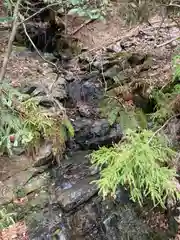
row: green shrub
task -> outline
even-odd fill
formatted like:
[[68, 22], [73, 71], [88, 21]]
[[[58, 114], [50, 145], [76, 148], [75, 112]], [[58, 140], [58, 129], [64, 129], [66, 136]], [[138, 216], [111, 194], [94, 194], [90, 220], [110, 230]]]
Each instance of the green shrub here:
[[175, 152], [169, 148], [166, 139], [159, 136], [154, 136], [153, 131], [144, 130], [137, 132], [128, 129], [126, 136], [126, 140], [109, 148], [103, 147], [91, 154], [92, 163], [100, 168], [100, 179], [96, 181], [100, 189], [100, 193], [102, 193], [104, 197], [108, 194], [112, 194], [114, 195], [119, 185], [126, 187], [129, 191], [132, 200], [142, 205], [145, 199], [148, 198], [153, 201], [154, 206], [159, 204], [163, 207], [165, 207], [165, 203], [167, 196], [174, 198], [178, 196], [179, 198], [179, 194], [173, 181], [176, 176], [176, 170], [168, 168], [168, 164], [175, 155]]
[[66, 115], [64, 112], [56, 115], [52, 115], [39, 106], [37, 101], [29, 96], [21, 94], [18, 90], [14, 88], [9, 84], [3, 83], [0, 87], [1, 94], [0, 99], [0, 107], [1, 111], [0, 114], [0, 149], [2, 154], [7, 153], [11, 155], [13, 154], [13, 149], [17, 147], [24, 147], [28, 149], [32, 150], [39, 146], [42, 140], [48, 140], [52, 142], [53, 146], [54, 154], [60, 154], [63, 150], [64, 144], [68, 136], [74, 134], [73, 128]]

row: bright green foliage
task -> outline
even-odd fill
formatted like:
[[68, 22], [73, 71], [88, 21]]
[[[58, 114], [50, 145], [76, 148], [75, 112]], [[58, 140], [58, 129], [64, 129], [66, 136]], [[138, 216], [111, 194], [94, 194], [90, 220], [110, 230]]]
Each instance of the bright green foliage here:
[[3, 209], [0, 209], [0, 230], [4, 230], [2, 229], [6, 228], [12, 224], [16, 223], [15, 222], [14, 220], [15, 214], [11, 213], [10, 212], [9, 214], [5, 208], [1, 208]]
[[[42, 108], [38, 104], [35, 100], [26, 95], [22, 94], [8, 84], [2, 84], [0, 90], [1, 88], [0, 105], [1, 110], [0, 117], [0, 149], [2, 154], [4, 153], [13, 154], [13, 149], [17, 147], [23, 147], [33, 149], [37, 149], [39, 145], [43, 139], [51, 141], [53, 144], [54, 153], [60, 153], [68, 136], [72, 136], [74, 133], [73, 128], [71, 124], [64, 113], [61, 113], [61, 115], [52, 115], [48, 113]], [[14, 139], [13, 143], [11, 137], [13, 136]]]
[[168, 195], [173, 198], [177, 196], [179, 197], [176, 187], [172, 180], [176, 177], [176, 171], [167, 167], [172, 158], [175, 156], [175, 152], [169, 148], [165, 139], [159, 136], [154, 136], [152, 131], [144, 130], [137, 132], [128, 129], [125, 141], [119, 143], [110, 148], [103, 147], [91, 154], [93, 164], [101, 168], [100, 179], [96, 181], [100, 189], [100, 193], [102, 193], [104, 197], [108, 194], [115, 194], [117, 188], [121, 185], [125, 187], [129, 190], [131, 198], [135, 203], [137, 201], [141, 206], [147, 197], [152, 200], [154, 205], [160, 204], [163, 208]]

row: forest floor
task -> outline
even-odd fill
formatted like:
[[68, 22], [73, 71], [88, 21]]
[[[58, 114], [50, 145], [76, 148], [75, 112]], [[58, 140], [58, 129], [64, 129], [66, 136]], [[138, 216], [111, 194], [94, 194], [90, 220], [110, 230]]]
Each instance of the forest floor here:
[[[103, 54], [104, 49], [110, 48], [117, 52], [127, 48], [128, 51], [149, 53], [150, 52], [154, 59], [155, 63], [149, 71], [139, 77], [141, 81], [151, 81], [153, 85], [163, 87], [169, 82], [172, 76], [172, 63], [171, 65], [172, 56], [174, 55], [179, 43], [174, 39], [180, 35], [180, 29], [171, 21], [165, 20], [161, 26], [162, 19], [158, 16], [155, 17], [149, 20], [151, 25], [146, 24], [130, 27], [125, 26], [120, 17], [116, 13], [113, 18], [108, 20], [105, 22], [93, 21], [86, 24], [81, 28], [79, 28], [83, 22], [80, 18], [68, 18], [67, 32], [77, 39], [82, 48], [87, 49], [87, 53], [93, 57], [97, 57]], [[54, 77], [52, 69], [47, 67], [47, 63], [43, 63], [42, 59], [25, 56], [19, 50], [17, 55], [17, 47], [14, 47], [8, 66], [6, 76], [13, 84], [18, 86], [25, 83], [27, 78], [46, 86], [47, 78], [51, 81]], [[32, 163], [27, 159], [21, 161], [11, 161], [10, 165], [5, 157], [1, 162], [0, 181], [1, 181], [6, 177], [17, 173], [17, 172], [26, 168]], [[28, 239], [26, 235], [26, 229], [25, 224], [20, 222], [15, 224], [14, 227], [10, 227], [2, 232], [0, 236], [0, 239], [5, 240], [15, 239], [20, 240], [20, 239], [24, 240]], [[1, 67], [9, 35], [9, 31], [0, 31], [0, 65]], [[154, 224], [156, 222], [154, 227], [162, 228], [166, 228], [166, 219], [160, 214], [151, 218], [154, 220], [149, 220], [150, 224]], [[23, 231], [19, 236], [15, 233]], [[175, 240], [179, 240], [180, 236], [177, 236]]]

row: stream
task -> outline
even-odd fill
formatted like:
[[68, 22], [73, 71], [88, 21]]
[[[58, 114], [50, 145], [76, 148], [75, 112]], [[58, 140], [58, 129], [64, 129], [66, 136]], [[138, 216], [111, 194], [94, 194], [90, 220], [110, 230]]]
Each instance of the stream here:
[[[52, 163], [53, 161], [50, 145], [45, 145], [41, 155], [33, 165], [36, 172], [28, 178], [27, 169], [22, 176], [26, 175], [27, 181], [23, 184], [24, 177], [20, 177], [20, 184], [23, 185], [23, 195], [26, 195], [29, 200], [22, 205], [16, 204], [12, 206], [18, 213], [18, 220], [24, 219], [28, 228], [29, 238], [33, 240], [59, 239], [60, 240], [123, 240], [130, 239], [134, 240], [157, 239], [169, 239], [169, 236], [161, 230], [156, 231], [147, 224], [141, 210], [137, 205], [130, 201], [128, 193], [122, 188], [117, 189], [116, 200], [110, 197], [104, 200], [98, 193], [98, 188], [92, 181], [98, 179], [99, 170], [91, 166], [89, 156], [92, 151], [97, 149], [101, 146], [109, 146], [120, 141], [123, 135], [123, 130], [119, 123], [110, 124], [108, 120], [100, 115], [99, 103], [104, 97], [104, 90], [101, 71], [97, 68], [93, 71], [89, 71], [85, 70], [85, 73], [79, 75], [77, 80], [70, 72], [62, 79], [62, 75], [56, 87], [55, 95], [60, 96], [60, 101], [66, 108], [67, 113], [73, 125], [75, 133], [74, 137], [68, 140], [65, 154], [59, 167]], [[24, 92], [40, 98], [40, 104], [48, 109], [50, 108], [51, 104], [42, 89], [41, 85], [31, 83], [22, 88]], [[114, 69], [106, 63], [106, 71], [104, 75], [109, 74], [106, 79], [109, 85], [112, 83], [111, 70], [114, 77]], [[151, 104], [148, 102], [137, 101], [137, 105], [147, 110]], [[35, 53], [28, 53], [29, 57]], [[21, 52], [21, 55], [26, 54]], [[11, 180], [15, 181], [13, 177]]]

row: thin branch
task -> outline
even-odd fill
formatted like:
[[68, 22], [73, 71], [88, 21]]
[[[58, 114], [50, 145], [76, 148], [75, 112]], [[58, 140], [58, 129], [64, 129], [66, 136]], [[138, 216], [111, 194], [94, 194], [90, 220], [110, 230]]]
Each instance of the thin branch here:
[[174, 41], [180, 39], [180, 35], [177, 37], [175, 37], [161, 44], [157, 45], [156, 44], [156, 48], [159, 48], [169, 44]]
[[[40, 52], [35, 45], [28, 33], [26, 27], [24, 23], [22, 21], [23, 28], [26, 35], [33, 47], [38, 54], [42, 60], [46, 62], [52, 66], [55, 67], [57, 74], [56, 78], [55, 79], [49, 89], [49, 93], [52, 93], [53, 87], [54, 87], [56, 82], [57, 82], [59, 78], [60, 70], [55, 63], [52, 62], [46, 59], [42, 56]], [[22, 20], [23, 17], [20, 13], [19, 15]]]
[[59, 5], [59, 3], [52, 3], [54, 4], [50, 4], [46, 6], [43, 8], [42, 8], [27, 18], [22, 20], [21, 21], [19, 24], [20, 25], [26, 22], [35, 16], [42, 12], [48, 8], [50, 8], [50, 7]]
[[180, 8], [180, 5], [176, 4], [169, 4], [171, 5], [167, 5], [167, 7], [171, 7]]
[[141, 30], [140, 29], [138, 25], [137, 27], [133, 28], [130, 29], [127, 34], [122, 37], [122, 36], [106, 44], [99, 47], [96, 47], [89, 50], [87, 50], [87, 52], [80, 53], [80, 54], [75, 57], [77, 58], [82, 55], [85, 54], [92, 52], [101, 50], [106, 48], [111, 45], [116, 43], [125, 39], [133, 36], [134, 35], [139, 34], [137, 33]]
[[11, 33], [9, 39], [7, 48], [7, 52], [4, 58], [3, 63], [0, 74], [0, 82], [2, 82], [4, 78], [6, 71], [7, 66], [11, 52], [12, 52], [12, 45], [15, 37], [18, 24], [17, 25], [18, 19], [18, 17], [19, 7], [21, 3], [21, 0], [18, 0], [15, 6], [13, 17], [14, 19]]
[[156, 135], [162, 130], [163, 130], [164, 126], [165, 128], [167, 124], [173, 119], [180, 116], [180, 114], [177, 114], [171, 117], [158, 129], [157, 129], [149, 140], [148, 143], [149, 144]]
[[91, 19], [86, 21], [78, 27], [71, 33], [70, 32], [70, 36], [74, 35], [78, 32], [84, 27], [91, 23], [92, 22], [96, 21], [94, 20], [96, 19]]
[[29, 35], [27, 31], [25, 23], [23, 21], [23, 17], [19, 12], [19, 16], [22, 22], [23, 27], [25, 34], [35, 50], [43, 61], [47, 62], [47, 63], [56, 68], [57, 74], [59, 71], [59, 70], [56, 64], [46, 59], [41, 55], [40, 51], [39, 51]]

